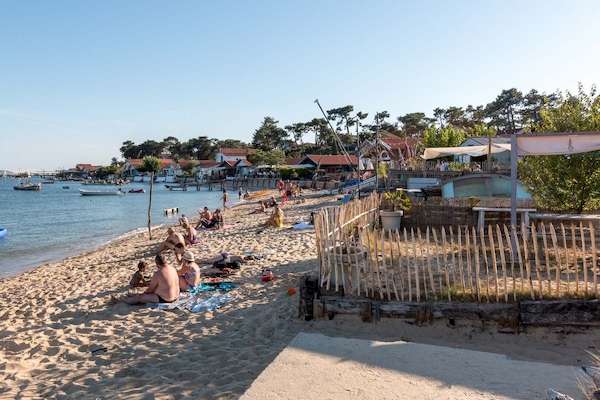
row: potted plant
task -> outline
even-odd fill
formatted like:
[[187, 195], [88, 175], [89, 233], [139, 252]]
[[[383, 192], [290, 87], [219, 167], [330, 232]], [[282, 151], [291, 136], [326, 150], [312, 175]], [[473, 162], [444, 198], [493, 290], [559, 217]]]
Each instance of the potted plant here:
[[400, 229], [403, 212], [411, 208], [411, 200], [405, 192], [401, 190], [397, 190], [393, 192], [385, 192], [384, 195], [385, 202], [391, 205], [392, 210], [380, 210], [381, 224], [383, 229], [388, 230]]

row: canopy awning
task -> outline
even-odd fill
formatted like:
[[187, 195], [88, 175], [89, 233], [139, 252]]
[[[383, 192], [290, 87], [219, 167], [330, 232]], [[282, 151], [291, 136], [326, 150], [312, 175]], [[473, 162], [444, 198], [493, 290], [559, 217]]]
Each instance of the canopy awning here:
[[[422, 157], [422, 158], [427, 160], [442, 157], [457, 155], [468, 155], [474, 157], [484, 156], [488, 154], [488, 145], [484, 145], [480, 146], [447, 147], [435, 148], [426, 148]], [[491, 144], [491, 154], [499, 153], [511, 150], [511, 144]]]

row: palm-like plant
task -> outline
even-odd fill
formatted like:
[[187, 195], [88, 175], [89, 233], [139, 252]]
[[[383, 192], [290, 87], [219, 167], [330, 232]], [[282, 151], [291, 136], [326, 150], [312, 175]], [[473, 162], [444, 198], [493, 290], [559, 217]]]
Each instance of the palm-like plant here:
[[411, 200], [405, 192], [401, 190], [397, 190], [393, 192], [385, 192], [384, 195], [385, 200], [389, 201], [392, 205], [394, 211], [403, 210], [409, 210], [412, 206]]

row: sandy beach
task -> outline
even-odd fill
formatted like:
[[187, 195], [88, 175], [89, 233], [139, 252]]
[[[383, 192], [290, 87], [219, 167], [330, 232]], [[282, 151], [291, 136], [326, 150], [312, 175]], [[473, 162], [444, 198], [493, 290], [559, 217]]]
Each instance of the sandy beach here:
[[[245, 250], [256, 250], [263, 258], [247, 263], [229, 279], [238, 285], [231, 293], [235, 298], [215, 311], [193, 313], [186, 310], [165, 310], [108, 303], [111, 296], [122, 296], [130, 290], [127, 286], [139, 260], [149, 261], [150, 274], [156, 270], [152, 254], [166, 235], [166, 228], [153, 231], [153, 241], [143, 234], [0, 281], [0, 295], [3, 305], [0, 311], [0, 398], [35, 398], [168, 399], [191, 398], [222, 399], [239, 398], [299, 333], [318, 333], [330, 337], [388, 342], [400, 341], [500, 354], [516, 360], [565, 366], [578, 366], [591, 364], [587, 351], [595, 351], [600, 331], [596, 328], [530, 328], [520, 333], [500, 333], [494, 325], [475, 321], [458, 321], [452, 326], [441, 320], [426, 326], [416, 326], [404, 319], [383, 320], [377, 323], [361, 323], [359, 316], [337, 316], [332, 320], [306, 321], [298, 319], [298, 295], [285, 296], [288, 289], [297, 288], [300, 276], [317, 271], [314, 230], [277, 229], [257, 232], [258, 227], [268, 216], [248, 213], [257, 206], [252, 202], [224, 211], [226, 229], [198, 232], [203, 244], [193, 247], [200, 258], [224, 253], [243, 254]], [[284, 205], [287, 222], [309, 221], [310, 212], [326, 205], [338, 203], [337, 196], [306, 198], [306, 203]], [[497, 375], [499, 380], [510, 380], [507, 372], [495, 367], [491, 358], [488, 373]], [[371, 388], [368, 396], [341, 393], [338, 398], [384, 398]], [[436, 376], [456, 370], [456, 366], [436, 363]], [[271, 268], [276, 279], [269, 282], [261, 282], [263, 268]], [[172, 265], [177, 265], [173, 253], [166, 256]], [[582, 393], [566, 393], [575, 398], [583, 398]]]

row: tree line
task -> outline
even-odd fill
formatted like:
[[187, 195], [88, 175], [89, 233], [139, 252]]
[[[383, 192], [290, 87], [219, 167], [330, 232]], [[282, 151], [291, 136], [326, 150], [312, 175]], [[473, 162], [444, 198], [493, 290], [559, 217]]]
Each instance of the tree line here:
[[[504, 90], [489, 104], [476, 106], [436, 108], [429, 117], [424, 112], [412, 112], [393, 119], [388, 111], [377, 111], [369, 118], [369, 113], [358, 111], [351, 105], [326, 110], [327, 118], [315, 118], [309, 121], [295, 123], [281, 127], [276, 119], [266, 116], [254, 133], [250, 143], [232, 139], [223, 140], [201, 136], [184, 141], [172, 136], [165, 138], [161, 141], [148, 140], [140, 144], [127, 140], [119, 150], [124, 158], [160, 157], [164, 153], [176, 160], [183, 159], [195, 160], [212, 159], [219, 148], [254, 148], [263, 152], [254, 157], [256, 161], [278, 160], [287, 157], [299, 157], [309, 154], [341, 154], [344, 149], [351, 153], [355, 151], [357, 136], [362, 141], [375, 139], [378, 133], [390, 133], [401, 137], [420, 138], [424, 147], [456, 146], [467, 137], [494, 135], [498, 132], [520, 128], [530, 131], [541, 122], [542, 110], [556, 108], [563, 97], [560, 92], [545, 94], [533, 89], [524, 94], [515, 88]], [[308, 142], [304, 142], [305, 137], [311, 138]], [[112, 165], [118, 161], [113, 157]], [[273, 149], [281, 152], [273, 154]]]

